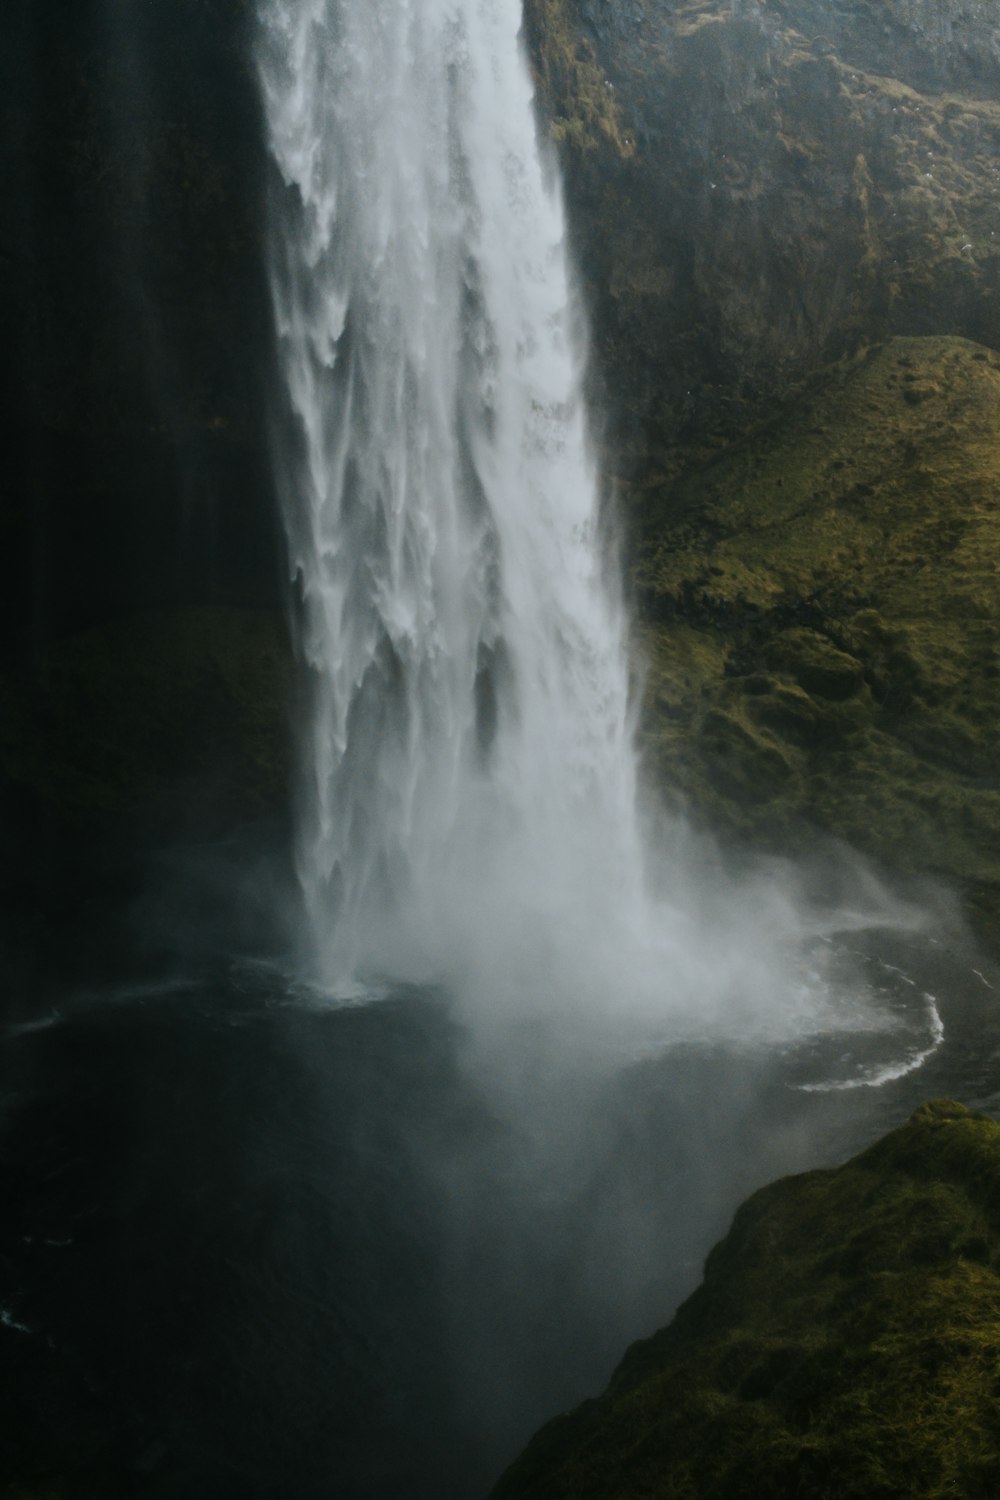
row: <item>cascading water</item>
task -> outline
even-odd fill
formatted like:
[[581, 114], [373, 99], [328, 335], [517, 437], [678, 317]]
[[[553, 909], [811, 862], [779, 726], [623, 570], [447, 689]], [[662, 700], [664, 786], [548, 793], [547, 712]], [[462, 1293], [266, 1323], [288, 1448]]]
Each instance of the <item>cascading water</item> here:
[[[270, 277], [288, 414], [276, 433], [276, 460], [310, 690], [297, 847], [312, 959], [326, 991], [361, 977], [448, 978], [492, 1017], [526, 1002], [531, 1014], [585, 1012], [619, 1036], [623, 1019], [701, 1034], [720, 1028], [743, 1039], [883, 1025], [840, 979], [829, 981], [826, 954], [814, 941], [805, 968], [789, 951], [815, 931], [783, 879], [728, 882], [716, 867], [703, 889], [695, 861], [673, 854], [656, 900], [647, 895], [630, 724], [625, 616], [602, 563], [597, 476], [588, 448], [581, 356], [558, 188], [538, 149], [528, 68], [519, 44], [520, 0], [261, 0], [259, 65], [276, 174]], [[826, 918], [828, 929], [895, 919], [900, 911], [869, 883], [868, 905]]]
[[625, 913], [641, 898], [623, 616], [605, 579], [598, 542], [598, 487], [588, 447], [561, 200], [538, 152], [529, 75], [519, 44], [520, 0], [265, 0], [259, 57], [272, 153], [283, 183], [271, 254], [275, 313], [293, 432], [277, 453], [293, 575], [301, 594], [301, 642], [313, 683], [297, 856], [316, 950], [326, 980], [375, 966], [411, 973], [453, 967], [473, 931], [538, 951], [553, 932], [570, 951], [615, 904]]

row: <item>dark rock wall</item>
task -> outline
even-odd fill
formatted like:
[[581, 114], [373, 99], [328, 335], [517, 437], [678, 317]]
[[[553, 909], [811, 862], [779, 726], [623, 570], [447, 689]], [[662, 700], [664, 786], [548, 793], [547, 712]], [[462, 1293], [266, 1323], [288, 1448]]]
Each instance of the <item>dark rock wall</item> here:
[[[0, 328], [11, 378], [0, 422], [6, 480], [0, 502], [1, 699], [13, 705], [0, 738], [0, 800], [15, 810], [19, 847], [37, 845], [37, 822], [78, 821], [79, 762], [68, 719], [82, 725], [99, 699], [109, 767], [138, 766], [139, 726], [170, 716], [191, 723], [189, 737], [164, 736], [154, 781], [186, 785], [199, 736], [218, 744], [218, 714], [204, 707], [237, 689], [261, 738], [210, 758], [221, 809], [261, 804], [259, 781], [247, 802], [221, 789], [246, 783], [246, 764], [287, 765], [264, 719], [276, 697], [271, 667], [255, 675], [255, 653], [229, 650], [242, 608], [248, 641], [267, 635], [266, 662], [287, 661], [281, 619], [283, 552], [271, 483], [266, 426], [274, 358], [263, 254], [267, 165], [251, 53], [252, 0], [10, 0], [0, 61]], [[702, 734], [731, 686], [713, 607], [695, 621], [697, 672], [690, 672], [662, 617], [663, 571], [649, 587], [648, 560], [682, 545], [692, 506], [714, 506], [725, 559], [703, 543], [685, 553], [694, 592], [737, 608], [745, 586], [724, 589], [715, 570], [768, 569], [743, 550], [747, 510], [715, 504], [707, 465], [759, 437], [776, 418], [872, 347], [894, 336], [957, 336], [999, 349], [1000, 30], [990, 5], [959, 0], [526, 0], [524, 33], [538, 80], [539, 113], [564, 164], [573, 238], [593, 323], [593, 384], [608, 421], [609, 464], [626, 477], [633, 584], [652, 637], [653, 680], [668, 706], [648, 719], [653, 762], [696, 803], [698, 786], [713, 783], [696, 810], [730, 828], [758, 827], [762, 799], [746, 794], [744, 741], [723, 757], [728, 802], [719, 802], [719, 738]], [[823, 812], [855, 761], [820, 737], [795, 762], [795, 808], [773, 805], [762, 820], [784, 836], [799, 815], [843, 836], [855, 836]], [[831, 599], [872, 593], [837, 551], [818, 560]], [[911, 425], [912, 473], [933, 474], [932, 401]], [[898, 830], [864, 804], [857, 815], [871, 849], [899, 857]], [[128, 818], [151, 778], [102, 775], [117, 816]], [[124, 642], [155, 637], [162, 671], [136, 678]], [[188, 655], [196, 626], [208, 674], [192, 697]], [[686, 674], [681, 706], [702, 739], [677, 741], [677, 680]], [[114, 692], [143, 694], [135, 715], [106, 711]], [[1000, 889], [1000, 866], [988, 850], [977, 888]], [[803, 572], [780, 607], [796, 609], [815, 584]], [[900, 547], [892, 516], [911, 513], [907, 506], [886, 512], [884, 550]], [[836, 437], [847, 452], [875, 441], [851, 428]], [[282, 800], [281, 771], [274, 770], [264, 802]], [[105, 650], [107, 682], [99, 688], [94, 647]], [[985, 610], [981, 649], [995, 649]], [[948, 497], [935, 506], [946, 533]], [[920, 838], [933, 841], [935, 812]]]
[[261, 402], [268, 368], [269, 316], [261, 253], [262, 140], [248, 50], [251, 9], [239, 0], [182, 0], [122, 7], [109, 0], [13, 0], [4, 21], [0, 179], [6, 211], [1, 236], [0, 323], [13, 377], [3, 436], [8, 480], [0, 517], [5, 557], [24, 563], [9, 569], [3, 592], [4, 635], [16, 648], [140, 606], [275, 601], [279, 570]]
[[[0, 57], [0, 331], [8, 367], [7, 399], [0, 408], [4, 481], [0, 496], [0, 815], [6, 856], [0, 876], [5, 955], [46, 955], [96, 937], [100, 902], [132, 900], [157, 849], [173, 842], [217, 839], [249, 820], [281, 826], [287, 796], [290, 664], [282, 606], [284, 559], [271, 482], [266, 415], [273, 342], [264, 261], [265, 149], [250, 48], [254, 10], [248, 0], [9, 0]], [[52, 926], [77, 930], [72, 943], [50, 941]]]
[[768, 0], [764, 8], [811, 39], [817, 39], [836, 51], [846, 63], [901, 80], [916, 89], [937, 92], [955, 88], [995, 98], [1000, 77], [1000, 34], [995, 6], [987, 0], [867, 0]]

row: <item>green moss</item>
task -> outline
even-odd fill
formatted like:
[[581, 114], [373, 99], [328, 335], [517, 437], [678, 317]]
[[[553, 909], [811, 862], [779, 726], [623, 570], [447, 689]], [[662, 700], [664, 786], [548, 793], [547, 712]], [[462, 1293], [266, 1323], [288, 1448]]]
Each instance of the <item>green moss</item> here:
[[552, 139], [562, 147], [587, 154], [602, 146], [610, 148], [618, 158], [628, 158], [634, 147], [623, 125], [614, 91], [598, 61], [592, 43], [578, 31], [565, 0], [526, 0], [524, 20], [536, 81], [542, 97]]
[[909, 1123], [842, 1167], [779, 1181], [755, 1195], [738, 1211], [730, 1233], [707, 1259], [704, 1282], [668, 1328], [631, 1348], [603, 1396], [543, 1429], [495, 1490], [495, 1500], [633, 1500], [743, 1500], [750, 1496], [831, 1500], [944, 1500], [945, 1495], [987, 1500], [1000, 1485], [1000, 1428], [995, 1411], [1000, 1355], [1000, 1126], [945, 1100], [919, 1109]]
[[1000, 918], [1000, 780], [995, 752], [1000, 739], [1000, 449], [1000, 358], [958, 338], [899, 339], [844, 369], [766, 432], [679, 483], [650, 486], [635, 497], [636, 575], [650, 666], [644, 742], [651, 769], [708, 821], [741, 834], [786, 844], [821, 828], [898, 868], [931, 872], [964, 886], [972, 915], [987, 929]]

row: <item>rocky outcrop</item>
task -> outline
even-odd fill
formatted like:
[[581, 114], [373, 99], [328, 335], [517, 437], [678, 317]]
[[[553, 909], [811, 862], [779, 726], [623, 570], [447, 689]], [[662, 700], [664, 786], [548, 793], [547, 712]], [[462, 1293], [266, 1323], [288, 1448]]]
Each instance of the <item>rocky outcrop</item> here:
[[934, 873], [963, 888], [980, 929], [995, 938], [1000, 911], [1000, 793], [995, 754], [1000, 602], [991, 560], [996, 554], [1000, 230], [995, 211], [1000, 138], [1000, 31], [991, 7], [958, 0], [638, 0], [626, 7], [587, 0], [527, 0], [540, 98], [564, 158], [576, 242], [594, 313], [596, 382], [610, 415], [610, 465], [623, 475], [630, 575], [645, 645], [647, 697], [643, 734], [649, 770], [698, 821], [768, 848], [797, 849], [821, 831], [865, 850], [892, 868]]
[[[1000, 279], [995, 200], [1000, 121], [997, 27], [988, 7], [957, 0], [902, 0], [874, 7], [860, 0], [820, 5], [810, 1], [637, 0], [628, 8], [585, 0], [528, 0], [542, 104], [563, 147], [577, 246], [595, 318], [597, 363], [621, 466], [674, 471], [770, 416], [830, 362], [890, 334], [951, 333], [1000, 345], [997, 292]], [[589, 58], [615, 108], [615, 131], [594, 129], [595, 88], [558, 60]]]
[[630, 1500], [651, 1495], [671, 1500], [741, 1500], [748, 1496], [829, 1500], [925, 1500], [948, 1494], [987, 1500], [1000, 1484], [1000, 1445], [995, 1417], [995, 1372], [1000, 1350], [1000, 1125], [940, 1100], [917, 1111], [910, 1122], [840, 1168], [784, 1179], [755, 1194], [739, 1209], [730, 1232], [707, 1259], [704, 1282], [665, 1329], [629, 1350], [603, 1395], [544, 1427], [494, 1490], [494, 1500]]

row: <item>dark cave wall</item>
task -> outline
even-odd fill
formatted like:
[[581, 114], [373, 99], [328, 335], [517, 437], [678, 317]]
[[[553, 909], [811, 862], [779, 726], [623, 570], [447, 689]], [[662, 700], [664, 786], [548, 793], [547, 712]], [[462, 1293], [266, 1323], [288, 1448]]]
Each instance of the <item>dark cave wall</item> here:
[[9, 481], [0, 515], [5, 556], [22, 560], [3, 591], [4, 635], [16, 653], [56, 636], [138, 608], [184, 604], [274, 604], [280, 577], [264, 419], [264, 396], [270, 361], [270, 314], [262, 261], [263, 141], [250, 55], [251, 7], [236, 0], [137, 4], [13, 1], [6, 22], [0, 90], [4, 101], [0, 177], [7, 212], [1, 236], [0, 321], [14, 379], [4, 435]]
[[0, 428], [6, 478], [0, 500], [0, 815], [6, 855], [2, 870], [4, 975], [13, 994], [22, 978], [74, 948], [107, 959], [121, 932], [107, 930], [103, 908], [130, 903], [156, 873], [159, 850], [220, 840], [245, 825], [273, 828], [278, 850], [287, 845], [292, 670], [284, 608], [284, 555], [271, 478], [267, 414], [274, 375], [271, 314], [264, 262], [265, 146], [251, 51], [255, 6], [243, 0], [9, 0], [0, 52], [0, 328], [10, 373]]

